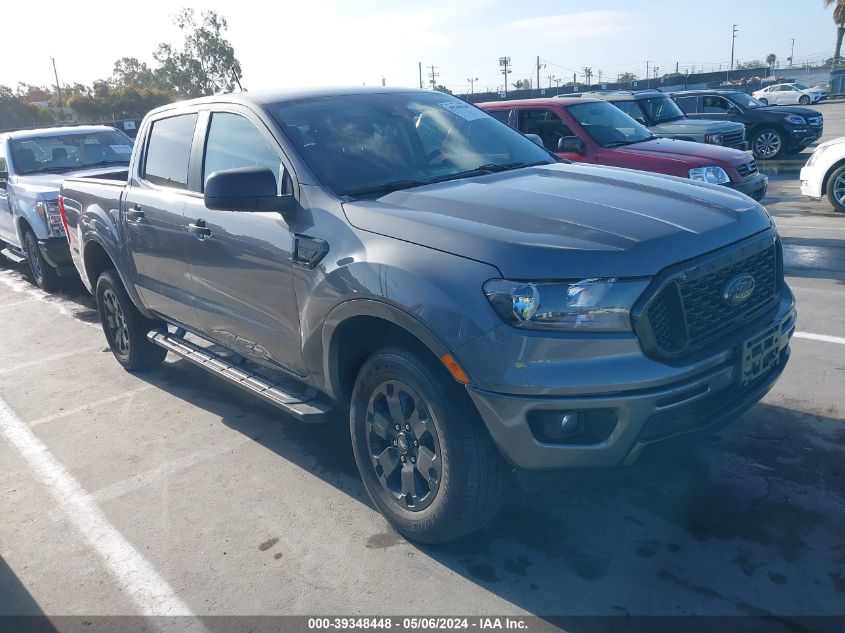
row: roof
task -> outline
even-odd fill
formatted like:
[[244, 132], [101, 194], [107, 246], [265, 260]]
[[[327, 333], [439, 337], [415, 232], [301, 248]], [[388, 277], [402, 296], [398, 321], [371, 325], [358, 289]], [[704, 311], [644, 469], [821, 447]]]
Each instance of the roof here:
[[380, 94], [421, 92], [430, 93], [432, 91], [415, 88], [373, 87], [359, 86], [355, 87], [318, 88], [275, 90], [232, 93], [216, 95], [175, 102], [155, 109], [151, 113], [156, 113], [186, 106], [227, 103], [251, 106], [260, 106], [272, 103], [322, 97], [355, 95], [362, 94]]
[[604, 92], [598, 91], [592, 91], [581, 93], [585, 96], [589, 96], [610, 101], [614, 101], [635, 100], [641, 98], [651, 98], [667, 94], [655, 89], [647, 89], [639, 91], [608, 91]]
[[513, 100], [493, 101], [474, 104], [479, 107], [504, 105], [509, 106], [540, 106], [544, 105], [561, 106], [576, 104], [584, 102], [598, 101], [597, 99], [559, 96], [561, 97], [553, 97]]
[[81, 125], [77, 126], [66, 126], [43, 128], [13, 131], [0, 134], [0, 136], [11, 139], [26, 138], [32, 138], [54, 136], [64, 134], [76, 134], [103, 131], [116, 131], [115, 127], [102, 125]]
[[738, 88], [736, 89], [731, 89], [716, 88], [712, 89], [699, 89], [691, 90], [673, 91], [671, 95], [685, 95], [708, 94], [730, 94], [739, 92], [744, 94], [742, 90]]

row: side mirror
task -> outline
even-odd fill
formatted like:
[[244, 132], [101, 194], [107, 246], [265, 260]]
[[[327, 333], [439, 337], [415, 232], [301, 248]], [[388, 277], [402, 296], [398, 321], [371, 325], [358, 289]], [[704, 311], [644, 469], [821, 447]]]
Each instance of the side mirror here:
[[584, 153], [584, 145], [580, 138], [573, 136], [566, 136], [560, 138], [558, 142], [558, 152], [563, 153], [571, 153], [580, 154]]
[[204, 194], [204, 202], [207, 209], [230, 211], [272, 211], [284, 213], [291, 213], [295, 207], [294, 197], [290, 194], [278, 195], [276, 178], [272, 171], [265, 167], [244, 167], [217, 171], [209, 175], [206, 180]]
[[540, 147], [544, 147], [543, 141], [539, 135], [531, 133], [526, 133], [525, 136]]

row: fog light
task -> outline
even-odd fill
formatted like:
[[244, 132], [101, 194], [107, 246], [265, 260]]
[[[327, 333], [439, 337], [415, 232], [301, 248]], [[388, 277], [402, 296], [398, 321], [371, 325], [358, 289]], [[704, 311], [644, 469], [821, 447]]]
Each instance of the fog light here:
[[610, 436], [617, 424], [617, 417], [614, 411], [606, 409], [564, 410], [537, 409], [529, 412], [527, 417], [530, 429], [535, 438], [542, 443], [562, 445], [586, 445], [597, 444], [604, 441]]

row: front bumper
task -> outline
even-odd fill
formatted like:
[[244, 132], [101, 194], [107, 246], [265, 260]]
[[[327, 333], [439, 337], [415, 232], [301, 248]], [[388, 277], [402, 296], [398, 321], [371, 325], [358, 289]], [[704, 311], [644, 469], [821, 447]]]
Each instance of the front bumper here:
[[803, 127], [789, 130], [789, 135], [788, 142], [790, 150], [801, 147], [805, 147], [811, 144], [821, 137], [823, 133], [823, 126], [819, 127]]
[[758, 173], [748, 178], [737, 182], [726, 183], [725, 186], [745, 194], [757, 201], [762, 200], [766, 193], [768, 184], [768, 177], [762, 174]]
[[[721, 364], [684, 380], [657, 388], [580, 396], [554, 397], [501, 394], [470, 387], [468, 391], [494, 440], [505, 457], [516, 467], [532, 470], [619, 466], [632, 463], [645, 446], [674, 437], [698, 433], [726, 424], [759, 401], [769, 390], [784, 369], [789, 356], [789, 340], [795, 328], [796, 313], [791, 293], [787, 289], [778, 307], [731, 340], [732, 351]], [[528, 422], [531, 413], [537, 411], [571, 412], [612, 411], [616, 421], [609, 435], [598, 443], [546, 443], [537, 439]], [[740, 386], [742, 378], [742, 342], [762, 332], [773, 332], [770, 340], [774, 364], [745, 387]]]
[[800, 183], [800, 190], [802, 195], [817, 200], [823, 196], [822, 183], [824, 174], [823, 170], [818, 169], [814, 166], [804, 166], [801, 170], [799, 175]]
[[53, 268], [59, 276], [71, 276], [77, 273], [72, 260], [68, 243], [66, 237], [52, 237], [50, 238], [38, 240], [38, 246], [41, 253], [46, 262]]

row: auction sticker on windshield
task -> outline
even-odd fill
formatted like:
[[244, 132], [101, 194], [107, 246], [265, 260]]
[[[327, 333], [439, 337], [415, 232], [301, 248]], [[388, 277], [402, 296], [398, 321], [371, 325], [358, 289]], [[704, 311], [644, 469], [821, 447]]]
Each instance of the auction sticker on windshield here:
[[468, 121], [488, 117], [483, 111], [467, 103], [457, 102], [445, 102], [437, 104], [444, 109]]
[[110, 148], [116, 153], [131, 154], [132, 150], [132, 147], [128, 145], [110, 145]]

